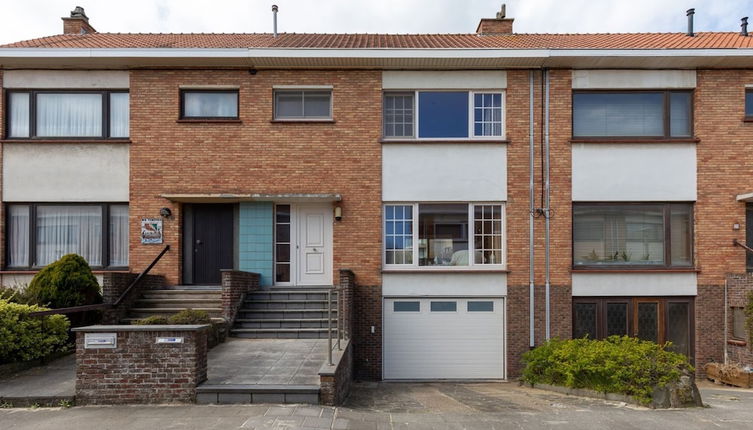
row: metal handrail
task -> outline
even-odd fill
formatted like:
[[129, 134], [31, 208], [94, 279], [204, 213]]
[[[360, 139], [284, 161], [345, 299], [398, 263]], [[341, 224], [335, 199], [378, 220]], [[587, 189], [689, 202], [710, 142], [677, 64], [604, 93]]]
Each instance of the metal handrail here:
[[342, 341], [349, 339], [349, 333], [346, 334], [344, 315], [344, 311], [345, 305], [343, 296], [344, 288], [342, 287], [334, 287], [327, 290], [328, 318], [328, 365], [332, 366], [334, 365], [332, 355], [333, 348], [332, 329], [332, 309], [333, 305], [332, 296], [333, 291], [337, 293], [337, 300], [336, 304], [338, 313], [337, 316], [336, 328], [337, 334], [336, 346], [338, 351], [342, 351]]
[[150, 271], [167, 252], [170, 248], [170, 245], [166, 245], [164, 248], [151, 263], [148, 267], [137, 276], [128, 286], [125, 290], [113, 304], [113, 308], [119, 306], [121, 302], [125, 299], [130, 292]]
[[734, 246], [738, 246], [744, 248], [747, 252], [752, 253], [753, 253], [753, 248], [749, 247], [746, 245], [740, 242], [736, 239], [733, 239], [733, 244]]

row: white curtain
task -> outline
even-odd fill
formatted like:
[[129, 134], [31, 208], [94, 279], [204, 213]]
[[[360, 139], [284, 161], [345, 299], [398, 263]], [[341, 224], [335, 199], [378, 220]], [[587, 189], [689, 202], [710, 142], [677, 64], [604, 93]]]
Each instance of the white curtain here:
[[36, 118], [37, 124], [37, 135], [49, 137], [91, 137], [102, 136], [102, 94], [58, 94], [42, 93], [37, 95], [37, 114]]
[[184, 95], [184, 117], [238, 117], [237, 100], [237, 93], [233, 92], [216, 93], [208, 92], [186, 92]]
[[42, 266], [52, 263], [67, 253], [75, 253], [85, 258], [91, 266], [102, 266], [102, 215], [100, 206], [80, 206], [37, 206], [36, 245], [36, 264]]
[[9, 237], [8, 236], [9, 243], [8, 247], [9, 257], [9, 267], [29, 267], [29, 206], [23, 205], [13, 205], [9, 207], [8, 231]]
[[129, 93], [110, 93], [110, 137], [119, 138], [129, 137]]
[[10, 107], [9, 130], [9, 137], [29, 137], [29, 100], [30, 96], [29, 93], [10, 93]]
[[128, 253], [129, 249], [128, 245], [129, 233], [128, 205], [114, 205], [110, 207], [110, 266], [124, 267], [128, 266]]

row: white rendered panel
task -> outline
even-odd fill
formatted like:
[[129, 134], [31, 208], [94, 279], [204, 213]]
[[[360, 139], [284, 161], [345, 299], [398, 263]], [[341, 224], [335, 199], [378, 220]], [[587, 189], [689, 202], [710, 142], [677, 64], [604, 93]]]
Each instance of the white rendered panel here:
[[697, 292], [697, 278], [696, 273], [658, 273], [654, 274], [648, 273], [572, 273], [572, 296], [695, 296]]
[[696, 87], [696, 70], [573, 70], [572, 75], [572, 89], [687, 89]]
[[383, 89], [388, 90], [445, 89], [503, 89], [507, 87], [506, 71], [383, 71]]
[[507, 296], [507, 273], [475, 273], [469, 272], [445, 273], [384, 273], [382, 283], [382, 294], [386, 297], [409, 296]]
[[40, 88], [63, 89], [67, 88], [76, 89], [129, 89], [129, 71], [92, 71], [70, 70], [10, 70], [3, 73], [3, 87], [8, 88], [16, 88], [33, 89]]

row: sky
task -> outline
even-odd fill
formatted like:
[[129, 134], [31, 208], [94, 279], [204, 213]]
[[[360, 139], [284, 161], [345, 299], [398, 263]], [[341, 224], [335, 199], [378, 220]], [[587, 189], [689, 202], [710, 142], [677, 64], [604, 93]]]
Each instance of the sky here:
[[[68, 16], [76, 5], [84, 7], [92, 25], [100, 32], [218, 32], [272, 32], [271, 4], [279, 5], [278, 26], [280, 32], [353, 33], [473, 33], [481, 17], [493, 18], [503, 1], [496, 0], [150, 0], [4, 0], [2, 9], [5, 20], [0, 28], [0, 44], [62, 33], [62, 16]], [[520, 33], [667, 32], [685, 32], [687, 19], [684, 11], [692, 7], [696, 9], [695, 31], [740, 31], [740, 17], [751, 15], [751, 31], [753, 31], [753, 0], [507, 0], [507, 16], [515, 18], [514, 31]]]

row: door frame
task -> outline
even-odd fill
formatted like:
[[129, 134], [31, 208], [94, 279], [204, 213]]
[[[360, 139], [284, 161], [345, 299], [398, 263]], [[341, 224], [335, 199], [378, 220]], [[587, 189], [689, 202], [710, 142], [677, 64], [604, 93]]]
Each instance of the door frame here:
[[[305, 284], [300, 281], [301, 265], [300, 256], [301, 231], [302, 224], [300, 221], [300, 216], [301, 208], [321, 208], [326, 215], [325, 222], [333, 225], [333, 220], [331, 203], [327, 202], [323, 203], [304, 203], [282, 202], [274, 202], [274, 225], [275, 225], [273, 241], [273, 286], [298, 287], [303, 287], [315, 285], [322, 285], [322, 283]], [[276, 234], [276, 214], [278, 205], [290, 205], [290, 281], [286, 282], [276, 282], [276, 276], [277, 257], [276, 250], [277, 239]], [[325, 267], [329, 266], [329, 282], [323, 285], [332, 285], [334, 276], [333, 244], [334, 240], [334, 231], [331, 229], [322, 233], [329, 233], [329, 240], [326, 241], [325, 248]]]

